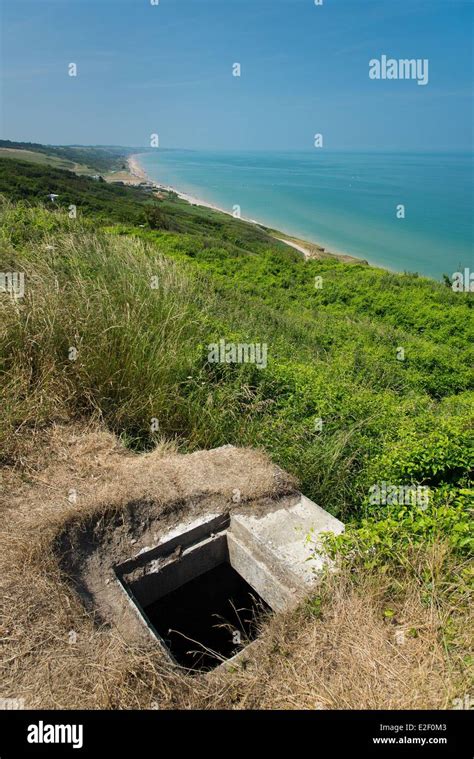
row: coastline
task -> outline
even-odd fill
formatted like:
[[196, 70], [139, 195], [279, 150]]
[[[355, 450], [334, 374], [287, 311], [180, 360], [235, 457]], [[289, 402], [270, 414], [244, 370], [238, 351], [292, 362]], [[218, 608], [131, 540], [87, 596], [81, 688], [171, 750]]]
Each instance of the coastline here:
[[[305, 260], [335, 259], [341, 262], [368, 265], [368, 261], [342, 252], [332, 251], [317, 243], [302, 239], [275, 229], [271, 229], [255, 219], [241, 217], [242, 221], [267, 228], [272, 236], [276, 239], [301, 253]], [[182, 192], [171, 186], [162, 184], [150, 178], [138, 160], [141, 154], [133, 154], [127, 158], [128, 172], [130, 176], [128, 180], [122, 179], [124, 183], [135, 186], [145, 183], [152, 185], [158, 190], [176, 193], [178, 197], [192, 205], [202, 206], [218, 212], [233, 216], [230, 212], [216, 205], [198, 198], [190, 194]]]

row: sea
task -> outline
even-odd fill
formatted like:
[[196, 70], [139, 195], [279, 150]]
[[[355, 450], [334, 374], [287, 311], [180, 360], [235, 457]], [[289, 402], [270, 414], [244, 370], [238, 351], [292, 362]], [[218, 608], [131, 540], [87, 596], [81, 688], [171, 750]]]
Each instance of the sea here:
[[251, 219], [293, 236], [320, 244], [332, 251], [345, 253], [365, 259], [371, 264], [399, 272], [414, 272], [439, 280], [443, 275], [474, 268], [474, 154], [466, 152], [331, 152], [316, 148], [310, 152], [163, 150], [139, 155], [138, 161], [151, 179], [230, 212], [239, 207], [242, 218]]

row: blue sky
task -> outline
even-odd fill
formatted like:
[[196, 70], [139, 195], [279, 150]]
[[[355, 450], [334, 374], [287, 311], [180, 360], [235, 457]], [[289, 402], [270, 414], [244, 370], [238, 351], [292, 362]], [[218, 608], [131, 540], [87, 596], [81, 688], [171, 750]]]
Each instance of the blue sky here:
[[[410, 150], [472, 149], [472, 28], [473, 0], [325, 0], [319, 8], [310, 0], [160, 0], [156, 7], [148, 0], [2, 0], [2, 138], [57, 144], [95, 144], [148, 145], [151, 133], [158, 133], [161, 147], [220, 149], [311, 149], [315, 132], [323, 134], [326, 149]], [[368, 76], [369, 60], [385, 54], [394, 58], [429, 58], [429, 84], [423, 88], [414, 81], [371, 81]], [[68, 63], [77, 63], [78, 77], [68, 77]], [[232, 64], [241, 63], [241, 78], [232, 76]]]

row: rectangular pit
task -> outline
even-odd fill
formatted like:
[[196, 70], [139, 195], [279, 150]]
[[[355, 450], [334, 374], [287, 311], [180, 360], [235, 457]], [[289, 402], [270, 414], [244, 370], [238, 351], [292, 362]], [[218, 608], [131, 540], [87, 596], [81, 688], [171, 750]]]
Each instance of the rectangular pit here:
[[328, 531], [339, 533], [345, 528], [341, 523], [310, 500], [301, 495], [293, 502], [256, 511], [249, 510], [204, 517], [186, 526], [181, 524], [166, 541], [150, 549], [143, 549], [136, 557], [114, 567], [119, 584], [142, 623], [174, 663], [189, 669], [207, 671], [236, 656], [257, 637], [260, 618], [271, 610], [280, 611], [296, 606], [313, 586], [326, 560], [314, 552], [307, 538]]
[[246, 547], [238, 542], [229, 530], [229, 516], [224, 516], [210, 521], [178, 536], [114, 568], [117, 578], [143, 622], [174, 663], [191, 670], [208, 671], [235, 656], [258, 636], [259, 621], [273, 609], [284, 607], [287, 591], [260, 561], [253, 557]]
[[223, 562], [160, 598], [144, 608], [144, 613], [152, 626], [156, 631], [177, 663], [185, 668], [204, 671], [212, 669], [237, 654], [258, 636], [258, 621], [262, 614], [269, 611], [269, 607], [254, 590], [235, 570], [228, 562]]

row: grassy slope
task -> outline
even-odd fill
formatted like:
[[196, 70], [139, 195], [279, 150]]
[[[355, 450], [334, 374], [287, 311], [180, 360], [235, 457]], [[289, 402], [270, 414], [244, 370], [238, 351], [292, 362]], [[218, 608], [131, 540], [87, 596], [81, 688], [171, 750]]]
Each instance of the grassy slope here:
[[130, 148], [110, 146], [60, 146], [44, 145], [36, 143], [25, 143], [6, 140], [0, 140], [0, 149], [16, 150], [20, 152], [27, 151], [44, 156], [45, 160], [54, 162], [59, 161], [64, 161], [70, 164], [86, 165], [92, 167], [94, 171], [103, 172], [120, 168], [126, 159], [134, 150]]
[[[417, 617], [425, 607], [436, 623], [449, 669], [451, 652], [456, 651], [456, 667], [464, 666], [468, 571], [465, 562], [472, 530], [472, 491], [468, 490], [472, 458], [472, 423], [474, 404], [472, 389], [472, 294], [457, 293], [431, 280], [338, 261], [306, 261], [258, 227], [206, 209], [192, 207], [171, 197], [157, 205], [150, 196], [135, 189], [104, 186], [70, 174], [16, 163], [0, 160], [0, 192], [16, 201], [24, 197], [35, 205], [53, 180], [61, 190], [59, 204], [76, 203], [79, 219], [69, 219], [66, 210], [6, 204], [3, 210], [1, 271], [25, 271], [26, 296], [16, 304], [1, 297], [0, 370], [3, 393], [0, 439], [4, 463], [21, 461], [31, 430], [56, 420], [72, 421], [98, 417], [134, 447], [144, 449], [160, 439], [175, 440], [183, 451], [232, 443], [264, 447], [276, 462], [299, 477], [302, 490], [326, 508], [354, 525], [335, 547], [348, 562], [365, 570], [354, 575], [356, 583], [369, 582], [367, 571], [374, 572], [371, 604], [385, 604], [387, 616], [407, 602], [408, 587], [418, 595]], [[250, 365], [217, 365], [207, 363], [207, 344], [219, 339], [268, 343], [269, 366], [262, 371]], [[427, 484], [433, 490], [429, 508], [369, 506], [368, 487], [383, 480], [397, 484]], [[405, 361], [396, 360], [399, 347], [405, 349]], [[77, 359], [69, 360], [71, 346], [77, 348]], [[322, 277], [322, 289], [314, 288], [315, 277]], [[323, 431], [317, 431], [316, 419], [323, 418]]]
[[[64, 317], [53, 320], [56, 330], [47, 349], [55, 353], [59, 372], [72, 383], [69, 406], [99, 408], [111, 426], [143, 445], [150, 443], [149, 419], [159, 418], [161, 434], [179, 439], [186, 448], [207, 447], [228, 442], [261, 445], [281, 464], [300, 476], [305, 491], [343, 518], [361, 509], [369, 484], [384, 473], [379, 462], [388, 456], [387, 472], [405, 440], [413, 438], [413, 446], [425, 446], [426, 467], [413, 471], [417, 481], [428, 484], [434, 479], [456, 479], [465, 466], [464, 436], [472, 400], [470, 392], [472, 357], [467, 334], [472, 325], [472, 298], [467, 294], [457, 294], [431, 280], [331, 261], [306, 261], [256, 226], [172, 199], [158, 204], [168, 231], [109, 224], [106, 235], [90, 235], [97, 219], [111, 221], [130, 215], [135, 222], [143, 219], [151, 197], [135, 189], [111, 187], [65, 173], [17, 164], [17, 175], [6, 177], [0, 160], [0, 190], [16, 199], [21, 192], [36, 201], [54, 178], [64, 204], [75, 202], [90, 218], [71, 220], [58, 213], [14, 209], [7, 212], [6, 238], [16, 249], [8, 266], [45, 270], [44, 277], [64, 278]], [[173, 277], [191, 289], [185, 300], [186, 318], [172, 351], [166, 381], [162, 379], [163, 363], [152, 358], [163, 352], [161, 339], [173, 340], [154, 326], [164, 322], [149, 283], [154, 266], [159, 266], [174, 259]], [[269, 365], [263, 372], [251, 366], [208, 365], [206, 345], [221, 338], [268, 343]], [[123, 335], [106, 333], [113, 346], [113, 357], [101, 339], [100, 306], [92, 315], [88, 303], [94, 297], [109, 304], [110, 313], [103, 313], [104, 324], [122, 318], [125, 305], [136, 318]], [[81, 362], [70, 372], [64, 345], [72, 341], [83, 314], [85, 335], [79, 338], [88, 345], [86, 375], [79, 381]], [[442, 440], [459, 452], [433, 472], [428, 463]], [[47, 241], [64, 239], [61, 254], [47, 255], [43, 249]], [[69, 303], [72, 276], [75, 292], [86, 291], [80, 302]], [[314, 276], [323, 277], [323, 289], [314, 289]], [[129, 235], [141, 238], [148, 248], [129, 241]], [[396, 360], [399, 346], [405, 349], [405, 361]], [[316, 419], [323, 418], [324, 433], [317, 432]], [[74, 238], [81, 238], [80, 252]], [[66, 326], [72, 318], [69, 337]]]
[[44, 154], [44, 153], [21, 149], [3, 148], [0, 147], [0, 158], [7, 158], [25, 161], [43, 165], [48, 167], [61, 169], [71, 171], [77, 174], [91, 175], [95, 173], [94, 169], [89, 166], [71, 161], [51, 155]]
[[59, 195], [54, 207], [66, 210], [72, 204], [76, 205], [79, 212], [97, 219], [112, 220], [125, 220], [137, 223], [142, 220], [143, 212], [142, 206], [149, 202], [149, 196], [137, 189], [119, 186], [113, 188], [104, 182], [97, 181], [85, 176], [78, 176], [74, 173], [29, 162], [0, 158], [0, 192], [13, 201], [25, 200], [50, 204], [48, 196], [51, 192]]

